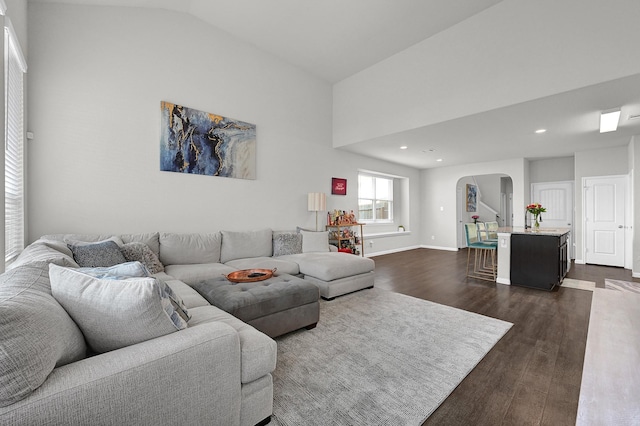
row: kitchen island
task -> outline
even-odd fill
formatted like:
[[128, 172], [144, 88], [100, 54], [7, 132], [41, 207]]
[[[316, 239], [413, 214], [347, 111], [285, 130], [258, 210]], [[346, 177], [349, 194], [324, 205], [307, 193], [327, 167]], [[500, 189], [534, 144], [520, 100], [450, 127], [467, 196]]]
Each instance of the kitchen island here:
[[497, 282], [502, 284], [515, 285], [547, 290], [551, 290], [562, 282], [570, 266], [569, 252], [568, 248], [571, 244], [570, 228], [541, 228], [537, 230], [519, 227], [504, 227], [498, 229], [498, 261]]

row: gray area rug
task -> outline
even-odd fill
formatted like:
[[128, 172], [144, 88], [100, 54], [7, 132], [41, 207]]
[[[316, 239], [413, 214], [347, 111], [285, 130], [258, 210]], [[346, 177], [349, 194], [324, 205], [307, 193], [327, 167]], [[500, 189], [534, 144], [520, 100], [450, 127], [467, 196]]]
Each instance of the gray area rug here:
[[605, 279], [605, 288], [608, 289], [627, 292], [640, 293], [640, 283], [624, 281], [619, 280]]
[[511, 323], [384, 290], [374, 288], [343, 296], [329, 302], [321, 300], [320, 321], [315, 329], [298, 331], [278, 338], [278, 362], [274, 377], [274, 415], [270, 425], [420, 425], [446, 398], [511, 327]]

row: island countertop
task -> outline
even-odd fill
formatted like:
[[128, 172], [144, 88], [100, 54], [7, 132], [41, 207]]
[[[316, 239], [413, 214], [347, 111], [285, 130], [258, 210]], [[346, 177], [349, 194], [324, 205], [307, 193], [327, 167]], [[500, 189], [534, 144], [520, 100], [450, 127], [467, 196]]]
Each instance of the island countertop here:
[[566, 234], [570, 232], [570, 228], [546, 228], [542, 227], [537, 230], [530, 228], [525, 229], [524, 227], [500, 227], [497, 231], [498, 233], [515, 234], [540, 235], [547, 235], [560, 236]]

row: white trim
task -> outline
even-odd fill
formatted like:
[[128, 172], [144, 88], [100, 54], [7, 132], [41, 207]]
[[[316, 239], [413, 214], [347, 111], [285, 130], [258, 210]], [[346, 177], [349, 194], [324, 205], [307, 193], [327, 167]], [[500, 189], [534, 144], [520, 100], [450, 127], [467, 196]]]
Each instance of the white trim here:
[[4, 0], [0, 0], [0, 15], [5, 16], [6, 14], [7, 8], [6, 4]]
[[438, 246], [424, 245], [420, 245], [420, 248], [424, 248], [431, 249], [446, 251], [452, 251], [456, 252], [459, 251], [459, 248], [446, 247]]
[[400, 236], [411, 235], [411, 231], [406, 231], [402, 232], [396, 231], [392, 231], [390, 232], [377, 233], [369, 234], [364, 234], [364, 236], [363, 236], [365, 240], [371, 239], [375, 239]]
[[27, 63], [17, 36], [14, 29], [10, 18], [6, 16], [5, 21], [5, 30], [8, 31], [11, 43], [13, 43], [17, 53], [18, 57], [19, 64], [24, 74], [27, 72]]
[[365, 253], [365, 257], [373, 257], [381, 255], [390, 254], [406, 251], [417, 249], [422, 247], [418, 246], [407, 246], [409, 247], [404, 247], [400, 248], [381, 251], [369, 253]]

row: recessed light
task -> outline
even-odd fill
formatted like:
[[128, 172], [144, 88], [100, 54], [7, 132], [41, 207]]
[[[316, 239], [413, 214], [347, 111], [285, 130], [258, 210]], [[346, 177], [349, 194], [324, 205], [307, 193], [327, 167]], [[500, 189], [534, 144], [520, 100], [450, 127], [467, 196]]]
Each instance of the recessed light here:
[[405, 146], [401, 146], [400, 148], [401, 150], [405, 150], [409, 147]]
[[444, 160], [441, 158], [435, 160], [438, 162], [442, 162]]
[[619, 120], [621, 112], [619, 108], [615, 110], [611, 110], [601, 113], [600, 122], [600, 133], [615, 131], [617, 130]]
[[539, 129], [534, 132], [537, 134], [541, 134], [546, 132], [548, 130], [544, 129]]

